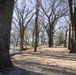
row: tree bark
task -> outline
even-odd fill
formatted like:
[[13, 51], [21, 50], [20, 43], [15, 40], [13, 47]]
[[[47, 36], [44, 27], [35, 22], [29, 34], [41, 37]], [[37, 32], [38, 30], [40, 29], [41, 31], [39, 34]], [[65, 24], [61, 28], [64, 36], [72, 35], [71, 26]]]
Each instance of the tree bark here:
[[32, 37], [32, 47], [34, 47], [34, 36], [35, 32], [33, 30]]
[[53, 43], [53, 35], [52, 26], [50, 24], [50, 29], [48, 33], [49, 41], [49, 47], [52, 47]]
[[71, 45], [70, 49], [70, 53], [75, 53], [75, 45], [74, 40], [75, 42], [74, 37], [75, 39], [74, 28], [74, 17], [72, 5], [72, 0], [68, 0], [69, 4], [70, 16], [71, 24], [72, 28], [71, 33], [71, 40], [70, 45], [71, 43], [70, 47]]
[[36, 16], [35, 23], [36, 25], [36, 29], [35, 40], [34, 52], [37, 52], [37, 44], [38, 40], [37, 42], [38, 37], [37, 39], [38, 35], [37, 33], [37, 29], [38, 23], [37, 25], [38, 21], [37, 23], [38, 17]]
[[66, 42], [67, 38], [67, 31], [66, 29], [65, 35], [64, 46], [65, 47], [67, 47], [67, 42], [66, 44], [67, 40]]
[[21, 50], [25, 47], [23, 46], [24, 44], [24, 29], [22, 28], [20, 32], [20, 50]]
[[74, 45], [74, 53], [76, 53], [76, 7], [74, 7], [74, 32], [75, 36]]
[[0, 68], [1, 70], [7, 68], [11, 67], [12, 65], [12, 63], [10, 59], [9, 51], [10, 47], [10, 35], [11, 27], [12, 17], [14, 2], [14, 0], [7, 0], [3, 1], [5, 0], [0, 0]]
[[52, 35], [49, 35], [49, 47], [52, 47], [53, 45], [53, 40]]
[[38, 38], [38, 19], [39, 7], [39, 0], [37, 0], [36, 9], [36, 13], [35, 24], [36, 30], [35, 41], [34, 52], [37, 52], [37, 44], [38, 40], [37, 42]]
[[69, 23], [69, 30], [68, 41], [68, 50], [70, 50], [70, 46], [71, 40], [71, 25]]

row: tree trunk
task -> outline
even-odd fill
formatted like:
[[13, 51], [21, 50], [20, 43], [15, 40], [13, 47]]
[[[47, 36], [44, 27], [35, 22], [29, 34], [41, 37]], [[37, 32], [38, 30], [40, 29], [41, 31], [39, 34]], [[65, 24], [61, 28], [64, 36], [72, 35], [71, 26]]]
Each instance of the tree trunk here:
[[67, 47], [67, 42], [66, 44], [67, 36], [67, 31], [66, 29], [65, 35], [64, 46], [65, 47]]
[[69, 31], [68, 42], [68, 50], [70, 50], [70, 46], [71, 40], [71, 25], [69, 23]]
[[53, 43], [52, 33], [50, 33], [49, 38], [49, 47], [52, 47]]
[[38, 35], [37, 33], [37, 29], [38, 23], [37, 25], [38, 21], [37, 23], [38, 18], [36, 17], [35, 21], [36, 25], [36, 30], [35, 41], [34, 52], [38, 51], [37, 50], [37, 41], [38, 37], [37, 39]]
[[48, 32], [49, 40], [49, 47], [52, 47], [53, 43], [53, 37], [52, 28], [50, 24], [50, 30], [49, 31], [51, 32]]
[[32, 37], [32, 47], [34, 47], [34, 34], [35, 34], [33, 30]]
[[35, 41], [34, 52], [37, 52], [37, 46], [38, 34], [38, 19], [39, 7], [39, 0], [37, 0], [36, 9], [36, 13], [35, 24], [36, 30]]
[[37, 48], [39, 44], [39, 30], [37, 33]]
[[5, 0], [0, 0], [0, 68], [1, 70], [6, 68], [10, 68], [12, 65], [12, 63], [10, 59], [9, 51], [10, 47], [10, 35], [11, 27], [12, 17], [14, 2], [14, 0], [7, 0], [3, 1]]
[[21, 51], [24, 47], [24, 30], [23, 28], [20, 32], [20, 49]]
[[74, 53], [76, 53], [76, 5], [74, 8], [74, 32], [75, 36], [74, 45]]
[[74, 31], [74, 17], [72, 5], [72, 0], [68, 0], [69, 2], [70, 15], [71, 25], [72, 25], [71, 38], [71, 42], [70, 53], [74, 53], [75, 49], [74, 51], [75, 48], [74, 39], [75, 38]]

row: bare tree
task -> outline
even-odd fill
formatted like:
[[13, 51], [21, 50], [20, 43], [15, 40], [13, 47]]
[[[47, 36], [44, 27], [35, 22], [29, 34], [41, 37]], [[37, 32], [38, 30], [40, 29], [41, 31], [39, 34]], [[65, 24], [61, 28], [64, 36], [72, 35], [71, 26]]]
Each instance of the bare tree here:
[[[41, 4], [41, 10], [42, 8], [41, 13], [43, 14], [44, 18], [44, 24], [43, 24], [47, 32], [49, 39], [49, 47], [52, 47], [53, 43], [53, 31], [55, 28], [56, 23], [57, 23], [60, 18], [67, 15], [67, 6], [63, 0], [52, 0], [54, 1], [50, 0], [52, 1], [48, 1], [48, 8], [46, 4], [47, 4], [45, 0], [45, 5], [43, 1], [43, 4]], [[64, 6], [65, 6], [65, 7], [64, 8]]]
[[15, 11], [14, 9], [16, 17], [14, 15], [13, 19], [13, 23], [15, 27], [19, 30], [20, 36], [20, 50], [24, 49], [23, 48], [23, 46], [24, 42], [23, 44], [24, 40], [24, 34], [28, 24], [31, 20], [35, 13], [31, 11], [33, 11], [34, 10], [29, 8], [29, 6], [27, 9], [26, 2], [23, 0], [23, 5], [20, 6], [20, 8], [16, 2], [15, 7]]
[[19, 33], [14, 31], [12, 32], [11, 33], [11, 41], [12, 45], [15, 41], [16, 45], [17, 46], [18, 46], [19, 38]]
[[47, 37], [44, 37], [48, 35], [45, 35], [45, 30], [43, 30], [39, 33], [41, 33], [39, 37], [40, 37], [41, 41], [40, 44], [41, 42], [41, 46], [42, 45], [46, 44], [45, 40], [47, 40], [45, 38]]
[[2, 70], [6, 68], [8, 68], [12, 66], [12, 62], [11, 62], [9, 53], [10, 45], [10, 35], [11, 27], [12, 17], [14, 2], [14, 0], [7, 0], [3, 1], [5, 0], [0, 0], [0, 70]]

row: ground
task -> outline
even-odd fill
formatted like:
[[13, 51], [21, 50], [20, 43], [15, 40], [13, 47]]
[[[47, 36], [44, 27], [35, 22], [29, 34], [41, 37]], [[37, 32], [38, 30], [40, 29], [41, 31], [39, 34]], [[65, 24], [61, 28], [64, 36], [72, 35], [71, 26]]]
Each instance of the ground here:
[[15, 69], [11, 71], [8, 75], [76, 75], [76, 54], [71, 53], [67, 53], [70, 52], [66, 49], [68, 48], [47, 48], [47, 46], [44, 47], [43, 45], [42, 47], [38, 47], [38, 51], [37, 52], [33, 52], [33, 48], [29, 48], [29, 49], [25, 51], [21, 51], [20, 53], [13, 54], [11, 57], [11, 59], [13, 63], [16, 67]]

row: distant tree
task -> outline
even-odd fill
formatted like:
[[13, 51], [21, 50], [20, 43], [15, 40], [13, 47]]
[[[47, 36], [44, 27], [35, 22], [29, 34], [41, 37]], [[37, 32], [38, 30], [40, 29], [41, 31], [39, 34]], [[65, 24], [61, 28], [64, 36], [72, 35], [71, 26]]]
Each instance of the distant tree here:
[[31, 35], [32, 39], [32, 47], [34, 47], [35, 43], [35, 34], [36, 30], [35, 25], [35, 21], [36, 20], [32, 19], [29, 24], [28, 26], [29, 30], [31, 30], [32, 37]]
[[11, 41], [12, 45], [15, 41], [17, 47], [18, 44], [19, 38], [19, 33], [11, 32]]
[[41, 42], [41, 46], [42, 45], [46, 43], [45, 40], [45, 36], [48, 36], [46, 35], [45, 34], [45, 30], [42, 30], [40, 36], [39, 36], [41, 40], [40, 44]]
[[18, 3], [19, 1], [15, 4], [14, 11], [15, 16], [13, 16], [13, 26], [19, 31], [20, 39], [20, 49], [21, 51], [24, 47], [23, 44], [24, 46], [24, 41], [25, 31], [29, 22], [30, 22], [35, 13], [31, 12], [33, 11], [33, 8], [30, 9], [29, 6], [27, 9], [26, 1], [24, 0], [22, 1], [20, 2], [22, 2], [20, 6]]
[[[43, 24], [47, 32], [49, 40], [48, 43], [49, 43], [49, 47], [52, 47], [53, 43], [53, 32], [55, 28], [55, 26], [59, 19], [63, 17], [63, 16], [67, 16], [67, 6], [65, 1], [61, 0], [52, 0], [50, 1], [48, 0], [48, 3], [45, 1], [44, 3], [46, 4], [41, 4], [41, 10], [42, 8], [41, 13], [44, 15], [42, 16], [44, 19], [44, 24]], [[48, 6], [46, 5], [48, 4]], [[65, 6], [65, 7], [64, 8], [64, 6]]]
[[11, 67], [12, 66], [12, 62], [11, 62], [9, 53], [10, 45], [10, 35], [11, 27], [12, 17], [14, 2], [14, 0], [0, 0], [0, 70]]
[[[32, 19], [29, 25], [28, 24], [30, 31], [31, 29], [32, 37], [32, 45], [34, 48], [35, 44], [35, 38], [36, 32], [36, 28], [35, 24], [34, 19]], [[37, 47], [39, 43], [39, 35], [42, 30], [41, 26], [43, 25], [41, 25], [42, 23], [40, 16], [39, 15], [38, 20], [37, 33]]]
[[68, 47], [67, 45], [69, 51], [70, 49], [71, 45], [70, 47], [71, 43], [71, 38], [72, 26], [71, 25], [69, 15], [70, 17], [70, 13], [68, 13], [68, 19], [65, 17], [64, 17], [68, 25], [66, 32], [69, 34], [67, 35], [66, 33], [64, 34], [68, 36], [68, 43], [67, 41]]
[[[59, 45], [64, 44], [64, 37], [63, 32], [63, 28], [60, 28], [58, 32], [57, 31], [58, 34], [57, 39], [58, 37], [57, 42], [58, 40], [58, 45], [61, 46]], [[57, 34], [56, 33], [56, 35], [57, 35]]]

